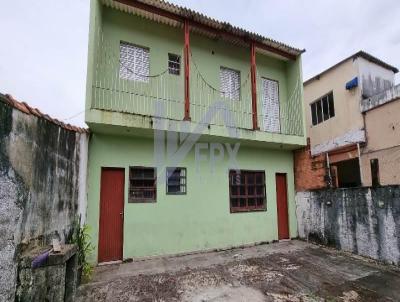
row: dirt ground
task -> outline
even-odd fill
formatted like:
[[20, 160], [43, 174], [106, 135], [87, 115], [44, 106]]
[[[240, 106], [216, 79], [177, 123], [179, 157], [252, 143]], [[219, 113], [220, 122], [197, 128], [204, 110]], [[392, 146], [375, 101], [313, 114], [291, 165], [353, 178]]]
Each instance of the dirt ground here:
[[77, 301], [192, 301], [196, 302], [249, 301], [255, 302], [262, 301], [348, 301], [400, 301], [400, 269], [391, 266], [381, 265], [363, 258], [306, 243], [301, 241], [293, 240], [292, 241], [256, 246], [247, 248], [174, 257], [137, 261], [122, 264], [97, 267], [92, 282], [79, 287]]

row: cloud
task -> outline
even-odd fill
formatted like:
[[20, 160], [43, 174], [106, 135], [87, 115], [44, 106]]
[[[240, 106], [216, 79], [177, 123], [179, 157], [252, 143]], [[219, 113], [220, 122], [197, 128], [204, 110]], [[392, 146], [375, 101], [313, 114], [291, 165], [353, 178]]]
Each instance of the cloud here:
[[[365, 1], [360, 0], [346, 1], [327, 0], [323, 1], [287, 0], [283, 1], [269, 0], [260, 1], [252, 0], [217, 0], [173, 0], [174, 3], [188, 7], [215, 18], [300, 48], [306, 48], [307, 52], [303, 55], [303, 65], [304, 79], [309, 78], [359, 50], [364, 50], [395, 66], [400, 67], [400, 7], [397, 0]], [[28, 5], [26, 0], [1, 1], [0, 35], [3, 42], [0, 51], [0, 92], [7, 92], [57, 118], [64, 119], [83, 111], [85, 102], [89, 0], [60, 1], [48, 0], [30, 1]], [[68, 121], [83, 126], [84, 113]]]

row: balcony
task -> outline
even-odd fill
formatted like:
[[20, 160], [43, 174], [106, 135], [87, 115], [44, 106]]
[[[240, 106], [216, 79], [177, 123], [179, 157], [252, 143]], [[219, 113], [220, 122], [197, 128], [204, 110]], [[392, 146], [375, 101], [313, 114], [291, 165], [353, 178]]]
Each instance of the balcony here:
[[[185, 106], [183, 64], [179, 74], [172, 73], [166, 68], [147, 74], [135, 74], [137, 80], [125, 79], [121, 74], [120, 47], [108, 40], [100, 32], [100, 36], [97, 40], [91, 102], [89, 109], [104, 112], [112, 112], [152, 118], [159, 118], [174, 121], [184, 121]], [[235, 91], [222, 91], [216, 84], [209, 81], [206, 70], [202, 65], [202, 61], [194, 51], [190, 55], [190, 121], [195, 124], [203, 124], [220, 127], [231, 127], [244, 130], [253, 131], [252, 112], [252, 101], [250, 67], [249, 63], [247, 73], [242, 71], [240, 78], [240, 87]], [[279, 92], [279, 106], [275, 107], [272, 115], [268, 96], [266, 98], [265, 79], [257, 72], [256, 78], [258, 131], [275, 135], [295, 136], [304, 139], [304, 133], [302, 107], [302, 84], [300, 74], [294, 67], [293, 71], [285, 71], [288, 75], [287, 85], [282, 93]], [[231, 99], [230, 94], [238, 95], [237, 99]]]

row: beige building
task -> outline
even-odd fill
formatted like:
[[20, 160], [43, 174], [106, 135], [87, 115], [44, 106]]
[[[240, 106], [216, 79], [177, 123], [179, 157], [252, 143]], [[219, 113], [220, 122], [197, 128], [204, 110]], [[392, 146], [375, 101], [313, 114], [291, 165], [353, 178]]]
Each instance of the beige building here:
[[375, 176], [375, 181], [382, 185], [400, 184], [400, 84], [371, 98], [364, 99], [361, 104], [361, 110], [365, 117], [365, 122], [366, 144], [362, 149], [361, 160], [363, 179], [363, 184], [368, 186], [373, 184], [373, 177]]
[[392, 184], [399, 183], [399, 163], [393, 164], [400, 156], [399, 150], [400, 140], [400, 101], [396, 101], [399, 96], [399, 87], [394, 87], [394, 78], [398, 69], [364, 52], [360, 51], [336, 64], [304, 83], [304, 94], [307, 128], [307, 134], [310, 140], [310, 156], [315, 158], [323, 156], [325, 163], [324, 182], [328, 185], [343, 187], [348, 187], [364, 185], [372, 185], [372, 178], [376, 184]]

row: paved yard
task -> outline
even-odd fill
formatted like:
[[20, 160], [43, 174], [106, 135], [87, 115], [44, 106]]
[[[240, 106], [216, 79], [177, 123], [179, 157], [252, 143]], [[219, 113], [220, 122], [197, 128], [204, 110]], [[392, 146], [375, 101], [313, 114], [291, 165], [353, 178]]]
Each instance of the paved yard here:
[[384, 266], [358, 257], [295, 240], [291, 241], [225, 251], [139, 261], [123, 264], [98, 267], [91, 283], [81, 286], [78, 293], [78, 301], [196, 301], [201, 302], [211, 301], [215, 302], [226, 301], [358, 301], [400, 301], [400, 270], [389, 266]]

